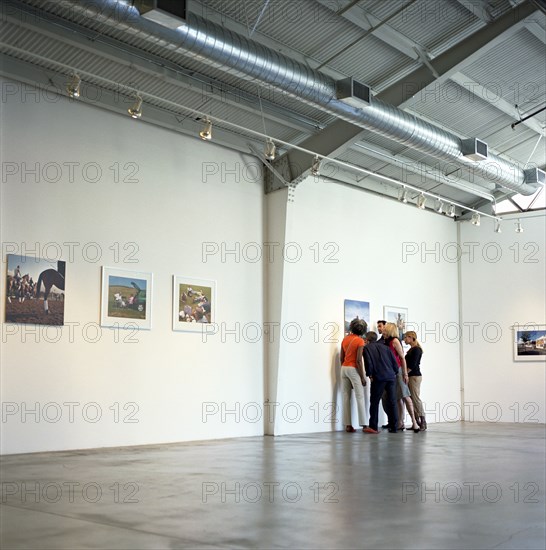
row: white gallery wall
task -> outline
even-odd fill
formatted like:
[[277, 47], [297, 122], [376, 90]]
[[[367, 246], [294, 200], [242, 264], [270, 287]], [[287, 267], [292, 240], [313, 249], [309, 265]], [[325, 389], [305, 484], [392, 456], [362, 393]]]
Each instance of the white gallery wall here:
[[[257, 167], [256, 160], [218, 146], [162, 129], [61, 97], [48, 102], [38, 93], [41, 102], [12, 95], [1, 106], [2, 183], [1, 187], [2, 273], [1, 309], [4, 320], [6, 257], [7, 253], [47, 256], [55, 268], [60, 248], [66, 264], [65, 328], [2, 323], [1, 379], [2, 415], [2, 453], [12, 453], [154, 443], [263, 434], [263, 422], [226, 422], [225, 411], [236, 403], [263, 403], [263, 346], [224, 336], [227, 328], [263, 318], [263, 271], [261, 263], [214, 261], [212, 255], [202, 258], [203, 243], [210, 243], [209, 252], [222, 242], [263, 241], [263, 194], [260, 174], [245, 178], [213, 172], [210, 162], [236, 170], [247, 163]], [[131, 331], [99, 328], [101, 272], [103, 266], [153, 273], [152, 331]], [[217, 282], [217, 316], [225, 325], [205, 343], [201, 334], [172, 332], [172, 275], [212, 279]]]
[[[531, 327], [537, 324], [546, 325], [546, 218], [543, 211], [520, 217], [524, 229], [523, 233], [515, 233], [516, 218], [508, 215], [502, 225], [502, 233], [494, 233], [492, 221], [484, 220], [478, 229], [467, 223], [461, 225], [461, 244], [467, 251], [461, 265], [462, 315], [467, 324], [464, 348], [462, 356], [464, 376], [464, 397], [467, 420], [513, 422], [546, 422], [546, 363], [545, 359], [530, 362], [514, 361], [513, 355], [514, 325]], [[475, 327], [473, 339], [469, 339], [471, 326]]]
[[[0, 106], [2, 274], [0, 305], [2, 312], [1, 388], [2, 408], [1, 453], [11, 453], [146, 444], [259, 435], [316, 432], [342, 428], [339, 353], [345, 299], [369, 301], [372, 330], [385, 305], [409, 308], [409, 327], [417, 331], [424, 348], [422, 394], [429, 423], [460, 420], [466, 403], [475, 402], [492, 417], [490, 402], [500, 403], [502, 421], [544, 420], [544, 364], [513, 363], [510, 327], [516, 322], [545, 322], [544, 217], [525, 220], [525, 233], [518, 236], [507, 228], [499, 236], [483, 220], [480, 228], [339, 183], [309, 177], [293, 191], [281, 190], [264, 197], [260, 167], [253, 157], [64, 98], [36, 101], [10, 95]], [[4, 324], [6, 253], [66, 260], [65, 328]], [[152, 331], [134, 331], [100, 328], [101, 266], [153, 273]], [[217, 282], [217, 325], [210, 334], [172, 332], [172, 275], [211, 279]], [[473, 242], [478, 260], [489, 241], [497, 241], [504, 254], [499, 262], [469, 261], [468, 247]], [[513, 243], [519, 243], [520, 261], [511, 260]], [[502, 338], [495, 339], [493, 321], [502, 327]], [[474, 419], [482, 420], [474, 406]]]
[[[281, 340], [275, 434], [313, 432], [342, 428], [339, 353], [342, 336], [344, 299], [370, 302], [371, 329], [376, 330], [375, 320], [383, 318], [385, 305], [409, 308], [409, 321], [420, 337], [424, 348], [422, 398], [426, 403], [428, 422], [443, 421], [442, 413], [448, 410], [453, 420], [458, 419], [456, 408], [460, 397], [459, 341], [449, 342], [442, 337], [442, 326], [458, 322], [457, 263], [437, 262], [427, 251], [437, 241], [441, 247], [457, 241], [456, 224], [450, 219], [343, 185], [310, 177], [297, 187], [293, 203], [288, 204], [286, 241], [294, 243], [287, 251], [293, 259], [299, 250], [301, 258], [285, 265], [282, 322], [285, 327], [293, 326]], [[300, 338], [296, 341], [296, 327], [300, 328]], [[358, 426], [358, 420], [353, 412], [353, 425]]]

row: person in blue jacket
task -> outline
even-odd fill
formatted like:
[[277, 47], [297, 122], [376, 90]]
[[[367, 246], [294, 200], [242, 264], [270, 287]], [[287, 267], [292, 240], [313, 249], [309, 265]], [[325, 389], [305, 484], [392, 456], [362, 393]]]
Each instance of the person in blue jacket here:
[[396, 403], [396, 378], [399, 368], [397, 363], [389, 347], [377, 342], [377, 334], [372, 331], [366, 334], [367, 345], [363, 348], [363, 355], [366, 374], [371, 380], [370, 397], [370, 414], [369, 427], [364, 429], [364, 432], [369, 433], [378, 434], [378, 412], [379, 404], [384, 391], [386, 392], [387, 400], [388, 431], [394, 434], [397, 430], [398, 422], [398, 417]]

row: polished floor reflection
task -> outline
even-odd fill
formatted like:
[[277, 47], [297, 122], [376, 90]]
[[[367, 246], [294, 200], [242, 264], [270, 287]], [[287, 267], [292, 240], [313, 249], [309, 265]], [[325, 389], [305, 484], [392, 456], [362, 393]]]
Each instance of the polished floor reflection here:
[[65, 549], [87, 548], [116, 549], [235, 548], [498, 549], [544, 549], [546, 545], [545, 524], [545, 425], [529, 424], [452, 423], [432, 425], [426, 433], [371, 434], [338, 432], [279, 437], [247, 438], [129, 448], [5, 456], [2, 465], [1, 548], [6, 549]]

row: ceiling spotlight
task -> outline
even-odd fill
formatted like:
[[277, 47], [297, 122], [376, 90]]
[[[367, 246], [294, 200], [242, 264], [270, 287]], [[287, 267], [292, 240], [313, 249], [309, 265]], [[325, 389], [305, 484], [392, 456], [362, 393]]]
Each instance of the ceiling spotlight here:
[[276, 147], [273, 141], [269, 138], [266, 143], [264, 151], [264, 155], [266, 159], [272, 161], [275, 159], [276, 155]]
[[141, 118], [142, 114], [142, 105], [143, 101], [142, 97], [138, 94], [136, 94], [135, 97], [135, 101], [133, 105], [127, 110], [129, 114], [132, 118], [137, 119]]
[[476, 213], [475, 212], [472, 216], [471, 223], [476, 226], [480, 226], [480, 214]]
[[450, 204], [446, 213], [448, 217], [455, 217], [455, 206], [454, 204]]
[[438, 213], [442, 213], [443, 211], [444, 204], [442, 200], [439, 200], [436, 205], [435, 208], [435, 209]]
[[417, 200], [417, 205], [419, 209], [425, 209], [426, 201], [426, 197], [422, 194], [420, 194]]
[[76, 73], [72, 73], [69, 81], [66, 86], [66, 90], [70, 98], [80, 98], [80, 92], [81, 78]]
[[494, 228], [495, 233], [500, 233], [502, 232], [501, 228], [501, 224], [499, 219], [496, 219], [495, 222], [495, 230]]
[[399, 199], [402, 203], [407, 204], [408, 202], [408, 192], [406, 188], [405, 187], [400, 190], [403, 192], [399, 193]]
[[524, 231], [524, 230], [521, 223], [519, 219], [518, 219], [516, 223], [516, 227], [515, 231], [518, 233], [523, 233]]
[[207, 116], [204, 120], [204, 127], [199, 133], [200, 138], [205, 141], [210, 140], [211, 140], [212, 136], [212, 122]]
[[311, 174], [314, 176], [319, 176], [320, 174], [321, 161], [318, 155], [315, 155], [311, 168]]

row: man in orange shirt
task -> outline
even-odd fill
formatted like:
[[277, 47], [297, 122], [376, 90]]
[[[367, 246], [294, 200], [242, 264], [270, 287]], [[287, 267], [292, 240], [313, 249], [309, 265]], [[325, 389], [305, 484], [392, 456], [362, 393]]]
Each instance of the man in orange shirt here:
[[343, 416], [347, 432], [355, 432], [351, 419], [351, 393], [354, 388], [357, 405], [359, 421], [359, 425], [365, 427], [364, 393], [363, 388], [366, 384], [366, 380], [363, 367], [363, 350], [365, 342], [362, 337], [367, 331], [367, 325], [365, 321], [357, 318], [351, 321], [350, 328], [351, 333], [344, 338], [341, 345], [340, 359], [341, 363], [341, 381], [343, 393]]

